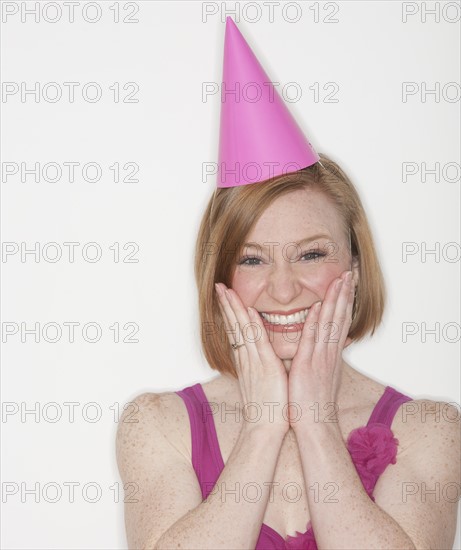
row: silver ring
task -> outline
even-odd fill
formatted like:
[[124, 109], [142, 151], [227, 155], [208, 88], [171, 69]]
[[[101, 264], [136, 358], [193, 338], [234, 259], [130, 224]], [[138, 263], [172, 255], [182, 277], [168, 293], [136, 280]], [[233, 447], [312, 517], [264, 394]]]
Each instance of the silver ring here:
[[245, 344], [236, 344], [235, 343], [231, 344], [231, 345], [234, 350], [236, 350], [240, 347], [244, 345]]

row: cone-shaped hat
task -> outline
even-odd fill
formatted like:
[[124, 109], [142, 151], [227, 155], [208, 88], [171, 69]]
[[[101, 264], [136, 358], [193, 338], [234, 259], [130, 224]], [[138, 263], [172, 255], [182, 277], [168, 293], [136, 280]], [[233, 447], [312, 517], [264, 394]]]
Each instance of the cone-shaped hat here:
[[260, 182], [275, 176], [299, 170], [317, 162], [320, 158], [299, 127], [267, 75], [230, 16], [226, 21], [221, 106], [219, 156], [217, 178], [217, 187], [232, 187]]

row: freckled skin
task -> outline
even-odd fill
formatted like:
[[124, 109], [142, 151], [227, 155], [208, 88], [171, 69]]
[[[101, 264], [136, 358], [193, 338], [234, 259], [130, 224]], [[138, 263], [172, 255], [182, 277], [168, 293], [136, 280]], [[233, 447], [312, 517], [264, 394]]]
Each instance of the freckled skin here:
[[[351, 258], [349, 246], [349, 236], [345, 233], [336, 209], [324, 194], [314, 190], [298, 190], [275, 200], [261, 216], [248, 236], [245, 242], [276, 243], [269, 250], [252, 248], [246, 248], [241, 256], [256, 256], [260, 261], [246, 262], [255, 265], [237, 265], [232, 281], [232, 287], [240, 297], [244, 306], [251, 306], [262, 312], [274, 310], [288, 310], [300, 307], [308, 307], [317, 301], [322, 301], [331, 282], [343, 272], [351, 268]], [[284, 362], [285, 366], [289, 367], [298, 347], [299, 337], [270, 331], [271, 342], [275, 352]], [[293, 244], [300, 240], [322, 232], [330, 238], [322, 238], [298, 247]], [[307, 252], [319, 250], [327, 255], [316, 259], [312, 256], [302, 256]], [[358, 269], [355, 265], [354, 280], [358, 279]]]
[[[203, 504], [197, 478], [191, 464], [191, 435], [188, 415], [183, 400], [173, 392], [141, 394], [134, 401], [138, 408], [134, 422], [124, 422], [133, 409], [126, 409], [119, 424], [117, 435], [117, 460], [120, 474], [125, 486], [125, 502], [125, 523], [129, 548], [152, 548], [161, 536], [161, 548], [230, 548], [228, 542], [242, 536], [240, 548], [248, 543], [249, 526], [241, 536], [239, 529], [247, 518], [254, 519], [241, 503], [238, 507]], [[412, 548], [406, 536], [410, 537], [416, 548], [451, 548], [456, 528], [457, 504], [444, 497], [443, 487], [460, 484], [460, 436], [458, 411], [451, 406], [426, 399], [415, 399], [408, 415], [403, 404], [393, 419], [392, 430], [399, 443], [396, 464], [388, 466], [377, 482], [374, 492], [377, 508], [357, 499], [360, 482], [352, 495], [344, 495], [348, 506], [337, 512], [336, 521], [343, 524], [341, 548], [370, 548], [370, 540], [373, 548]], [[231, 285], [245, 306], [253, 306], [259, 311], [291, 309], [308, 306], [324, 298], [330, 282], [351, 267], [348, 235], [344, 233], [338, 213], [326, 197], [314, 191], [296, 191], [276, 200], [263, 214], [245, 241], [280, 243], [259, 256], [257, 250], [244, 250], [244, 255], [260, 257], [255, 267], [237, 266]], [[253, 456], [259, 444], [238, 439], [241, 426], [233, 414], [213, 416], [219, 443], [225, 466], [223, 476], [229, 471], [229, 486], [256, 480], [274, 483], [273, 500], [267, 503], [262, 515], [263, 522], [283, 535], [303, 532], [310, 515], [298, 444], [291, 428], [276, 453], [274, 474], [261, 480], [257, 476], [271, 461], [271, 441], [263, 444], [260, 459]], [[385, 386], [354, 369], [343, 358], [341, 380], [338, 392], [338, 420], [343, 441], [353, 429], [366, 423]], [[202, 384], [207, 400], [228, 411], [243, 403], [238, 381], [224, 373]], [[334, 482], [351, 477], [346, 461], [334, 449], [317, 470], [329, 467], [329, 479]], [[299, 343], [285, 339], [283, 333], [272, 333], [272, 346], [288, 370]], [[319, 240], [316, 246], [306, 244], [300, 249], [286, 248], [283, 256], [283, 246], [320, 232], [329, 234], [330, 239]], [[302, 497], [295, 503], [285, 500], [281, 490], [288, 483], [295, 483], [302, 488]], [[315, 261], [302, 254], [324, 246], [329, 242], [334, 244], [326, 247], [327, 257]], [[434, 494], [423, 495], [423, 487], [432, 490], [438, 484], [441, 497], [436, 503]], [[403, 489], [405, 482], [418, 490], [403, 500]], [[353, 264], [353, 276], [357, 282], [358, 264]], [[330, 533], [336, 532], [331, 521], [327, 528]], [[309, 449], [307, 455], [310, 461], [316, 459]], [[447, 413], [437, 417], [437, 407]], [[227, 521], [232, 508], [233, 521]], [[138, 489], [133, 496], [133, 483]]]

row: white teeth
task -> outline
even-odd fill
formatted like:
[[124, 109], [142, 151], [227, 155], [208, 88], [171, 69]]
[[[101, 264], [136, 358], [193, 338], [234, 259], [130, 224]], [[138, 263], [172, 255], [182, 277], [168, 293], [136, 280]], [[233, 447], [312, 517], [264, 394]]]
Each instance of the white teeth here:
[[296, 323], [304, 323], [308, 314], [309, 308], [304, 309], [300, 312], [286, 316], [282, 315], [270, 315], [265, 313], [261, 313], [261, 316], [266, 320], [271, 323], [284, 325]]

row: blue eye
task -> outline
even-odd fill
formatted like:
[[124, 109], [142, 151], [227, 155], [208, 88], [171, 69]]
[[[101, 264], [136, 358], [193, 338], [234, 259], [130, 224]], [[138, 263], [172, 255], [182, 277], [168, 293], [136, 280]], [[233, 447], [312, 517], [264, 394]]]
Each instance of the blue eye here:
[[[241, 259], [238, 263], [240, 265], [245, 265], [249, 267], [255, 267], [261, 264], [256, 264], [246, 263], [253, 260], [258, 261], [260, 262], [262, 260], [260, 258], [253, 256], [245, 256], [245, 257]], [[309, 260], [310, 259], [313, 259], [315, 263], [320, 257], [324, 257], [325, 253], [314, 251], [309, 251], [301, 255], [301, 258], [306, 256], [310, 256]]]
[[250, 267], [254, 267], [259, 264], [252, 264], [246, 263], [253, 260], [260, 261], [260, 259], [255, 257], [245, 257], [237, 263], [239, 263], [239, 265], [245, 265]]

